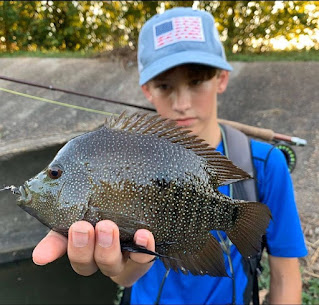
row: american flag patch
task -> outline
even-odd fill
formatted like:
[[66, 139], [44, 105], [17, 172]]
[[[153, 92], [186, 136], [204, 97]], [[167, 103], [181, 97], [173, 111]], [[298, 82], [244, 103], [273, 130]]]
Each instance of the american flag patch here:
[[205, 41], [202, 25], [202, 21], [200, 17], [188, 16], [183, 17], [176, 17], [165, 21], [158, 24], [154, 25], [153, 29], [154, 41], [154, 45], [155, 49], [159, 49], [168, 45], [182, 41], [196, 41], [201, 42]]

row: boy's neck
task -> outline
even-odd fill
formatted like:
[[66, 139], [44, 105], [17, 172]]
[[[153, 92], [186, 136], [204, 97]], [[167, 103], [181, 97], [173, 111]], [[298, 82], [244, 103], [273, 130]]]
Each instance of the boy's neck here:
[[216, 146], [218, 146], [222, 139], [221, 131], [219, 126], [218, 124], [218, 122], [212, 132], [210, 141], [207, 143], [209, 143], [211, 147], [216, 148], [218, 147]]
[[210, 125], [210, 128], [205, 131], [201, 134], [198, 136], [203, 139], [204, 139], [207, 144], [214, 148], [217, 148], [222, 139], [221, 131], [218, 123], [217, 120], [213, 120], [215, 121]]

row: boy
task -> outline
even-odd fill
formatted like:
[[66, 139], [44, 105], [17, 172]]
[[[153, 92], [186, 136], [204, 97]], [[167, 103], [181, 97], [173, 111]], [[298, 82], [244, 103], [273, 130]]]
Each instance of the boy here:
[[[139, 61], [140, 83], [144, 95], [153, 104], [160, 115], [176, 121], [178, 125], [188, 129], [224, 154], [222, 134], [217, 121], [217, 95], [223, 93], [227, 87], [229, 76], [232, 67], [228, 64], [214, 24], [214, 18], [208, 13], [187, 8], [175, 8], [153, 17], [145, 24], [140, 33], [138, 57]], [[133, 286], [131, 296], [131, 304], [153, 304], [159, 296], [161, 303], [183, 304], [188, 303], [224, 304], [232, 302], [235, 294], [235, 303], [241, 304], [248, 301], [245, 297], [248, 280], [242, 262], [242, 258], [235, 247], [231, 245], [231, 256], [235, 279], [235, 291], [231, 278], [187, 275], [174, 272], [169, 273], [161, 294], [157, 295], [166, 269], [159, 260], [153, 262], [152, 257], [145, 254], [130, 253], [129, 258], [121, 253], [120, 249], [118, 228], [115, 223], [107, 220], [98, 223], [94, 229], [89, 223], [81, 221], [71, 225], [68, 239], [52, 231], [39, 244], [34, 251], [33, 259], [36, 264], [45, 264], [54, 260], [64, 254], [67, 248], [69, 258], [74, 270], [81, 275], [91, 275], [98, 269], [122, 286]], [[307, 255], [294, 199], [291, 181], [283, 155], [268, 144], [252, 141], [252, 153], [258, 186], [259, 200], [268, 205], [272, 212], [273, 218], [267, 230], [267, 247], [271, 272], [270, 289], [270, 303], [278, 303], [292, 304], [301, 302], [301, 281], [297, 257]], [[151, 232], [144, 230], [138, 230], [135, 235], [135, 243], [152, 251], [155, 251], [155, 242]], [[229, 186], [219, 189], [229, 196]]]

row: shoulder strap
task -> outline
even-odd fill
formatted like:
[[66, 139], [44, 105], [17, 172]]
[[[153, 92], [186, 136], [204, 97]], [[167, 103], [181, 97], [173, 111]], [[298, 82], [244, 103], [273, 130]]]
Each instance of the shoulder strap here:
[[128, 288], [124, 288], [123, 294], [120, 302], [120, 305], [130, 305], [131, 301], [131, 297], [132, 287], [126, 287]]
[[[224, 138], [226, 140], [224, 144], [225, 148], [225, 153], [228, 158], [237, 166], [244, 170], [248, 173], [254, 178], [254, 167], [251, 155], [251, 151], [250, 140], [245, 134], [238, 130], [228, 125], [221, 125]], [[256, 184], [254, 179], [249, 179], [233, 183], [233, 199], [240, 199], [253, 202], [258, 201], [257, 191]]]
[[[244, 170], [255, 178], [255, 174], [251, 150], [250, 139], [242, 132], [228, 125], [221, 125], [221, 128], [223, 135], [225, 151], [225, 155], [237, 166]], [[248, 282], [244, 294], [244, 300], [248, 305], [251, 300], [254, 305], [259, 305], [259, 301], [258, 272], [260, 265], [262, 250], [257, 255], [247, 260], [244, 260], [244, 269], [248, 276]], [[258, 196], [256, 182], [254, 178], [249, 180], [245, 180], [233, 183], [233, 192], [232, 196], [234, 199], [238, 199], [255, 202], [258, 201]]]

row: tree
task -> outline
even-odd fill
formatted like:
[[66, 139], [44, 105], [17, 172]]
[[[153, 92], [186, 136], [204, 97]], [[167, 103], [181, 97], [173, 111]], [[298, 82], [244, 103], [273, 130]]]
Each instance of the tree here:
[[[68, 50], [107, 50], [125, 47], [136, 49], [139, 31], [142, 25], [152, 16], [161, 9], [167, 9], [176, 6], [192, 6], [195, 1], [0, 1], [0, 51], [12, 52], [18, 50], [57, 50], [61, 51]], [[295, 48], [300, 49], [304, 47], [303, 43], [309, 43], [306, 47], [319, 49], [319, 2], [315, 1], [197, 1], [198, 9], [204, 9], [213, 14], [226, 49], [230, 52], [262, 52], [271, 50], [274, 46], [284, 49], [289, 41], [295, 43]]]
[[0, 39], [1, 45], [0, 50], [4, 50], [8, 52], [12, 52], [12, 44], [16, 42], [15, 41], [14, 29], [16, 26], [17, 15], [15, 6], [13, 5], [12, 1], [2, 1], [0, 4]]

